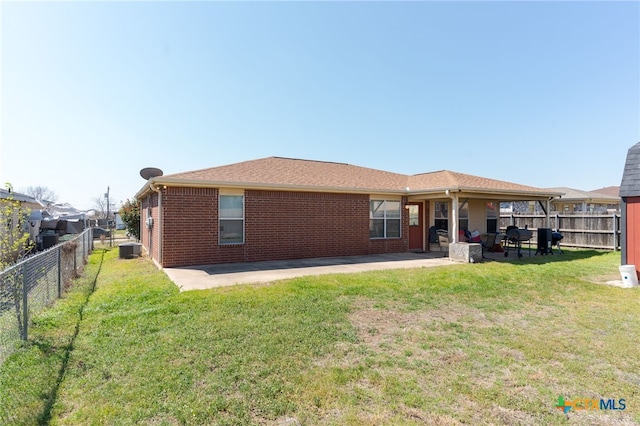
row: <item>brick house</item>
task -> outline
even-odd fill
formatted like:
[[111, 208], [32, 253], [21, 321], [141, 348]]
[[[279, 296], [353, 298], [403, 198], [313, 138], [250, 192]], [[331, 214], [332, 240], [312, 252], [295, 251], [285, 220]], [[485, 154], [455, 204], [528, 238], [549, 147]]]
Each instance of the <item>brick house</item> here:
[[610, 195], [606, 193], [602, 193], [595, 191], [585, 191], [577, 189], [565, 187], [557, 187], [553, 188], [548, 188], [549, 190], [563, 193], [562, 197], [553, 201], [552, 206], [552, 210], [556, 212], [563, 213], [611, 213], [620, 211], [620, 204], [621, 200], [618, 195]]
[[549, 212], [550, 200], [560, 194], [548, 190], [449, 171], [440, 171], [415, 175], [406, 175], [341, 163], [271, 157], [212, 168], [150, 178], [136, 196], [141, 202], [141, 242], [155, 262], [162, 267], [172, 267], [207, 264], [390, 253], [433, 250], [434, 246], [429, 237], [429, 228], [447, 229], [453, 242], [457, 241], [460, 229], [497, 232], [500, 201], [523, 200], [537, 201]]

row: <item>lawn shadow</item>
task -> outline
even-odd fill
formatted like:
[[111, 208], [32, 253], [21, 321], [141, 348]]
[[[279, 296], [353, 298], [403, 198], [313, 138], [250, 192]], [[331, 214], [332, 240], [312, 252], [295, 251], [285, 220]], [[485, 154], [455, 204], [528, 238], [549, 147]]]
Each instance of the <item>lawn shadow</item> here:
[[535, 249], [522, 248], [521, 252], [522, 256], [518, 257], [517, 252], [513, 251], [508, 253], [508, 257], [503, 253], [488, 253], [483, 261], [508, 263], [514, 265], [546, 264], [549, 263], [568, 262], [587, 259], [597, 257], [611, 253], [611, 251], [590, 249], [563, 249], [561, 254], [555, 249], [553, 254], [536, 254]]
[[371, 263], [396, 262], [443, 258], [443, 252], [406, 252], [402, 253], [396, 253], [365, 255], [333, 257], [292, 259], [286, 260], [246, 262], [225, 264], [202, 265], [187, 267], [180, 267], [174, 269], [193, 269], [205, 271], [208, 275], [215, 275], [233, 273], [251, 272], [270, 271], [288, 269], [297, 269], [326, 266], [355, 265]]
[[[91, 283], [91, 286], [87, 294], [78, 311], [78, 318], [72, 335], [67, 345], [64, 346], [64, 353], [62, 357], [62, 361], [54, 388], [48, 394], [44, 404], [43, 411], [38, 421], [38, 425], [49, 425], [51, 421], [52, 409], [57, 399], [59, 390], [65, 376], [68, 366], [72, 351], [73, 353], [75, 341], [79, 333], [81, 324], [84, 317], [84, 311], [88, 303], [91, 296], [95, 291], [97, 284], [98, 277], [101, 271], [104, 260], [104, 256], [107, 249], [102, 249], [102, 255], [100, 259], [97, 271]], [[38, 345], [41, 350], [51, 350], [50, 345], [47, 349], [46, 345]]]

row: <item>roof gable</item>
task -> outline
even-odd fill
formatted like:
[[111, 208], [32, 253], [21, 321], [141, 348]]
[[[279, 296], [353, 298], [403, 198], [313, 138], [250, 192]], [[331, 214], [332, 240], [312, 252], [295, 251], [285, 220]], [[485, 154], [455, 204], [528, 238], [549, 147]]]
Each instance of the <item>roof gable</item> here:
[[631, 197], [640, 196], [640, 142], [629, 148], [627, 156], [619, 193], [620, 197]]
[[447, 170], [433, 172], [414, 175], [409, 177], [409, 187], [411, 191], [423, 191], [443, 189], [491, 190], [502, 191], [546, 192], [545, 190], [529, 186], [498, 180], [481, 177]]

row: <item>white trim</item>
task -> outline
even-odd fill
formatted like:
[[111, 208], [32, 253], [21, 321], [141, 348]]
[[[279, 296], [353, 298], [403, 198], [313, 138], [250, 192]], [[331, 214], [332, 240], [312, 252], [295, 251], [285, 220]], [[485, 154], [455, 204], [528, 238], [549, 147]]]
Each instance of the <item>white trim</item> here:
[[[369, 220], [383, 220], [383, 232], [384, 236], [380, 237], [373, 237], [369, 236], [370, 241], [371, 240], [394, 239], [398, 239], [402, 238], [402, 225], [403, 211], [402, 200], [390, 199], [369, 199], [369, 208], [370, 216]], [[392, 202], [397, 202], [399, 205], [399, 218], [387, 218], [387, 210], [386, 203], [387, 201]], [[387, 236], [387, 220], [399, 220], [399, 235], [391, 237]], [[380, 218], [373, 218], [371, 209], [372, 202], [384, 202], [384, 217]]]
[[[246, 220], [245, 207], [245, 198], [244, 194], [218, 194], [218, 245], [224, 246], [235, 245], [241, 245], [245, 243], [245, 236], [246, 232], [245, 225]], [[221, 220], [230, 221], [242, 221], [242, 241], [224, 242], [221, 241]], [[229, 196], [238, 197], [242, 197], [242, 217], [238, 217], [224, 218], [221, 217], [221, 197], [231, 197]]]
[[369, 200], [372, 201], [374, 200], [379, 201], [398, 201], [402, 202], [402, 195], [392, 195], [380, 193], [370, 193], [369, 196]]
[[244, 189], [234, 188], [219, 188], [218, 193], [219, 191], [219, 195], [239, 196], [243, 196], [245, 195], [245, 191]]

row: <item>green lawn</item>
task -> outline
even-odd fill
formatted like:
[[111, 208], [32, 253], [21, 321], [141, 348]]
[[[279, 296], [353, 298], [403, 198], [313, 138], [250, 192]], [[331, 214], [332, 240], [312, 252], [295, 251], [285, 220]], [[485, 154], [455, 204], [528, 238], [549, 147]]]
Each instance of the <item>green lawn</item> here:
[[[182, 293], [147, 260], [120, 260], [116, 248], [94, 251], [85, 274], [65, 298], [37, 318], [30, 334], [32, 340], [0, 367], [0, 424], [120, 425], [297, 424], [376, 424], [606, 424], [619, 425], [640, 423], [640, 290], [604, 286], [605, 280], [618, 279], [619, 253], [566, 250], [562, 256], [538, 256], [506, 263], [493, 262], [441, 267], [300, 278], [264, 285], [248, 285]], [[625, 411], [573, 410], [566, 416], [554, 407], [561, 395], [567, 400], [583, 398], [625, 399]]]

